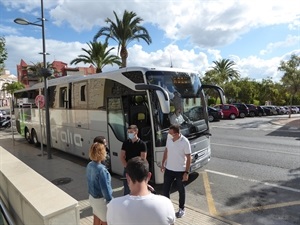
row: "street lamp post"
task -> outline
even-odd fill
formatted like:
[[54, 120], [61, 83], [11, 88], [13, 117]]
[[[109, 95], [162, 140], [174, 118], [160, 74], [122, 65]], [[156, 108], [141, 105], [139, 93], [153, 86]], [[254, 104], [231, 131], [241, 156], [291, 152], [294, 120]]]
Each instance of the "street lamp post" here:
[[[52, 159], [51, 146], [51, 139], [50, 122], [49, 107], [49, 103], [48, 98], [49, 100], [48, 93], [48, 82], [47, 77], [51, 76], [51, 72], [46, 68], [46, 58], [47, 52], [46, 54], [45, 35], [45, 26], [44, 21], [45, 23], [44, 13], [43, 0], [41, 0], [41, 18], [38, 18], [38, 21], [36, 22], [30, 22], [24, 19], [20, 18], [15, 19], [14, 22], [21, 25], [31, 25], [38, 26], [42, 28], [42, 43], [43, 49], [42, 53], [43, 57], [43, 68], [41, 71], [41, 73], [44, 78], [44, 91], [45, 109], [46, 135], [46, 139], [47, 151], [48, 159]], [[38, 23], [38, 22], [42, 22], [40, 23], [42, 24]]]

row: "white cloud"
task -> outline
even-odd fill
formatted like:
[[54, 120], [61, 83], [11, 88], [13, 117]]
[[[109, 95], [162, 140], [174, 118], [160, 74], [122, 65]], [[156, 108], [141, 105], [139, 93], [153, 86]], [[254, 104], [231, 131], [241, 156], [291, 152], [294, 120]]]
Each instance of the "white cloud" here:
[[[288, 26], [291, 30], [299, 28], [299, 4], [299, 0], [279, 0], [267, 1], [255, 0], [249, 1], [229, 0], [225, 2], [220, 0], [209, 1], [181, 0], [167, 1], [155, 0], [151, 1], [147, 0], [103, 0], [99, 1], [93, 0], [53, 0], [44, 2], [45, 9], [50, 10], [50, 17], [46, 28], [47, 38], [47, 52], [51, 53], [47, 57], [47, 61], [59, 60], [68, 63], [82, 53], [81, 47], [87, 48], [86, 43], [61, 41], [52, 33], [50, 24], [65, 28], [69, 26], [80, 34], [88, 33], [92, 29], [96, 30], [105, 24], [104, 20], [108, 17], [114, 19], [113, 10], [121, 17], [124, 10], [133, 11], [144, 20], [145, 24], [151, 24], [164, 32], [165, 39], [162, 38], [161, 42], [167, 42], [165, 46], [157, 50], [146, 51], [143, 47], [143, 43], [135, 44], [128, 49], [129, 53], [128, 65], [170, 66], [179, 67], [188, 68], [203, 72], [210, 68], [212, 61], [227, 58], [233, 59], [241, 70], [242, 76], [247, 76], [256, 79], [271, 77], [278, 80], [280, 76], [277, 70], [281, 57], [279, 56], [268, 59], [261, 59], [255, 56], [244, 58], [235, 55], [223, 56], [220, 48], [236, 41], [253, 29], [281, 24]], [[0, 32], [6, 34], [6, 44], [9, 54], [6, 66], [10, 69], [15, 68], [20, 59], [25, 59], [27, 63], [42, 61], [42, 56], [38, 54], [42, 48], [41, 39], [14, 36], [18, 34], [16, 28], [0, 25]], [[1, 4], [9, 10], [17, 9], [21, 12], [28, 12], [32, 15], [40, 15], [40, 0], [0, 0]], [[264, 55], [271, 53], [277, 49], [295, 45], [299, 50], [299, 36], [289, 35], [286, 40], [269, 43], [259, 54]], [[40, 37], [40, 27], [37, 31]], [[184, 48], [180, 44], [184, 41]], [[109, 66], [104, 70], [110, 70]]]
[[286, 39], [284, 41], [273, 43], [269, 43], [266, 48], [260, 51], [260, 55], [264, 55], [268, 53], [270, 53], [274, 50], [285, 47], [296, 46], [294, 47], [299, 47], [300, 40], [300, 36], [294, 36], [288, 35]]

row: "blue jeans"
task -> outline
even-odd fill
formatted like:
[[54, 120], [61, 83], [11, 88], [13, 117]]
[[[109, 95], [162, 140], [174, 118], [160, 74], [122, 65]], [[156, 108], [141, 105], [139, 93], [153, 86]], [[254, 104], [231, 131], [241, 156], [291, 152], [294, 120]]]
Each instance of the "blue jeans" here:
[[185, 201], [185, 186], [183, 181], [182, 180], [184, 172], [178, 172], [165, 169], [164, 176], [163, 191], [163, 195], [167, 197], [168, 198], [170, 198], [170, 192], [173, 181], [176, 180], [177, 187], [179, 194], [179, 208], [184, 209]]
[[124, 168], [123, 176], [125, 179], [123, 181], [124, 191], [124, 195], [126, 195], [130, 193], [130, 190], [127, 182], [126, 175], [126, 169]]

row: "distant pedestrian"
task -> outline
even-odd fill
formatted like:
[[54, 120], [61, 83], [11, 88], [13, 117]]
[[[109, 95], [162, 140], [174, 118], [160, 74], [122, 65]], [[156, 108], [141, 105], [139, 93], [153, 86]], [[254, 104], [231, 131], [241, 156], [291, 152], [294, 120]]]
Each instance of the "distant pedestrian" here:
[[[135, 125], [130, 125], [127, 130], [128, 138], [129, 139], [124, 142], [123, 143], [120, 156], [121, 161], [124, 167], [123, 177], [124, 176], [125, 178], [126, 174], [126, 170], [125, 169], [127, 165], [128, 160], [129, 160], [134, 157], [139, 156], [144, 159], [146, 159], [147, 155], [147, 150], [146, 143], [141, 140], [138, 136], [138, 127]], [[126, 195], [130, 193], [130, 191], [126, 179], [123, 180], [124, 190], [124, 195]]]
[[126, 172], [126, 176], [130, 190], [130, 195], [115, 198], [108, 204], [107, 217], [107, 221], [108, 225], [174, 225], [175, 221], [175, 211], [172, 202], [164, 196], [151, 193], [148, 189], [148, 183], [151, 177], [151, 173], [149, 171], [149, 166], [148, 161], [140, 157], [134, 157], [127, 162]]
[[176, 213], [176, 218], [181, 218], [185, 213], [184, 207], [185, 203], [185, 186], [184, 182], [188, 180], [189, 172], [191, 161], [191, 147], [188, 139], [181, 134], [180, 130], [178, 125], [173, 125], [169, 127], [169, 131], [166, 146], [163, 157], [161, 171], [164, 172], [163, 195], [170, 198], [170, 192], [171, 186], [174, 180], [176, 180], [177, 187], [179, 194], [179, 209]]
[[106, 168], [101, 162], [106, 159], [106, 149], [104, 144], [96, 142], [90, 148], [89, 152], [89, 156], [92, 161], [88, 163], [86, 171], [86, 175], [88, 184], [89, 202], [93, 210], [94, 218], [93, 225], [107, 225], [106, 221], [107, 203], [110, 202], [113, 197], [112, 196], [111, 178], [110, 174]]
[[109, 171], [111, 170], [111, 163], [110, 154], [110, 150], [107, 144], [106, 138], [103, 136], [98, 136], [94, 138], [93, 142], [96, 143], [96, 142], [101, 143], [105, 145], [107, 154], [106, 155], [106, 159], [101, 162], [103, 164], [104, 164]]

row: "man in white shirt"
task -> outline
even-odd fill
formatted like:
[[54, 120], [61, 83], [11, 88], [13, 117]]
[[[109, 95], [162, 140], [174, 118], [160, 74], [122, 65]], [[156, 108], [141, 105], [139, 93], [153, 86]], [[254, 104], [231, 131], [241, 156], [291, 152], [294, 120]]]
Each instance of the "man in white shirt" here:
[[179, 209], [176, 213], [176, 218], [181, 218], [185, 213], [184, 209], [185, 201], [185, 187], [184, 182], [188, 180], [189, 173], [191, 161], [191, 148], [189, 140], [180, 133], [179, 125], [170, 125], [168, 136], [171, 136], [167, 140], [166, 146], [163, 157], [161, 170], [164, 174], [163, 195], [170, 198], [170, 191], [172, 183], [176, 180], [177, 187], [179, 194]]
[[148, 189], [148, 182], [151, 178], [151, 174], [149, 171], [149, 166], [148, 161], [138, 156], [128, 160], [126, 168], [126, 176], [128, 184], [130, 190], [130, 194], [125, 196], [112, 199], [107, 206], [108, 207], [107, 214], [107, 221], [108, 225], [150, 225], [174, 225], [175, 221], [175, 211], [172, 202], [167, 198], [165, 196], [152, 194]]
[[170, 118], [170, 123], [173, 125], [180, 125], [185, 122], [185, 120], [182, 114], [181, 113], [180, 107], [179, 109], [176, 109], [174, 113]]

